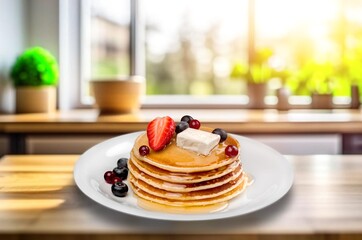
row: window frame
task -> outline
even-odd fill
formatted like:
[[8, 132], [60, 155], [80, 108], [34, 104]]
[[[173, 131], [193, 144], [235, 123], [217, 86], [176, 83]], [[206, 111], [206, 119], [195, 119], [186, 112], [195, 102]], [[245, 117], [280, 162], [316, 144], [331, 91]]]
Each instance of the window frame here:
[[59, 0], [59, 62], [60, 70], [59, 93], [59, 110], [67, 110], [79, 108], [88, 108], [91, 106], [81, 104], [80, 100], [81, 94], [80, 90], [81, 80], [81, 48], [80, 50], [81, 42], [81, 7], [81, 0]]
[[[91, 108], [94, 102], [89, 99], [85, 103], [82, 99], [84, 79], [89, 78], [90, 72], [90, 32], [89, 28], [90, 14], [90, 4], [89, 0], [59, 0], [59, 27], [60, 37], [59, 50], [61, 70], [60, 97], [59, 109]], [[235, 109], [239, 108], [248, 109], [248, 95], [218, 95], [197, 97], [190, 95], [145, 95], [142, 100], [142, 108], [228, 108]], [[144, 26], [144, 15], [140, 6], [142, 0], [130, 0], [131, 5], [130, 34], [130, 74], [145, 76], [146, 71], [145, 62], [145, 48], [144, 44], [145, 32], [142, 26]], [[255, 50], [255, 14], [255, 5], [254, 0], [248, 0], [248, 37], [247, 41], [248, 47], [248, 62], [252, 61]], [[310, 96], [293, 96], [288, 100], [293, 109], [302, 109], [309, 108], [310, 100]], [[276, 109], [276, 96], [267, 96], [265, 100], [266, 104], [265, 109]], [[334, 98], [334, 102], [338, 104], [335, 108], [345, 108], [348, 104], [349, 97]], [[70, 65], [69, 61], [73, 67], [64, 67], [64, 65]], [[66, 39], [66, 36], [71, 38]]]

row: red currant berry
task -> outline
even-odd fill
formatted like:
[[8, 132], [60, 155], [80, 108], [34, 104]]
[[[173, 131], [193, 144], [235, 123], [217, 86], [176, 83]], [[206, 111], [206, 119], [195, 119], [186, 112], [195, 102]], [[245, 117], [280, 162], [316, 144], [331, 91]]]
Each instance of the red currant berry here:
[[228, 145], [225, 149], [225, 154], [229, 157], [234, 157], [238, 155], [238, 148], [236, 146], [232, 145]]
[[139, 148], [139, 152], [141, 156], [145, 156], [149, 154], [150, 150], [148, 146], [144, 145], [143, 145]]
[[113, 179], [112, 183], [114, 184], [114, 183], [118, 182], [122, 182], [122, 179], [118, 177], [115, 176]]
[[107, 183], [112, 184], [113, 182], [113, 180], [115, 176], [113, 172], [112, 171], [108, 171], [104, 173], [104, 178]]
[[198, 120], [194, 119], [192, 120], [190, 120], [189, 124], [190, 128], [199, 129], [201, 125], [201, 124]]

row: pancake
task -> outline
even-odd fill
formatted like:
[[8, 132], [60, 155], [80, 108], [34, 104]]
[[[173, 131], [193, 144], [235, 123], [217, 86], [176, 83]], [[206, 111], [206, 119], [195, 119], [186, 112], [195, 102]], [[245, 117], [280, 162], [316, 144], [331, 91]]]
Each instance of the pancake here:
[[240, 170], [240, 173], [236, 177], [229, 181], [221, 185], [201, 190], [197, 190], [188, 192], [176, 192], [164, 190], [154, 187], [146, 182], [140, 179], [138, 179], [131, 173], [129, 178], [131, 183], [136, 186], [140, 189], [155, 196], [160, 197], [166, 199], [176, 199], [184, 201], [210, 198], [219, 196], [231, 191], [235, 188], [244, 180], [245, 177]]
[[130, 178], [130, 185], [137, 196], [148, 201], [154, 202], [159, 204], [168, 205], [166, 206], [184, 207], [205, 206], [219, 203], [227, 201], [237, 196], [244, 191], [247, 185], [247, 178], [245, 174], [237, 182], [233, 181], [230, 182], [230, 185], [235, 185], [235, 187], [225, 193], [221, 195], [216, 196], [203, 199], [194, 198], [194, 200], [190, 200], [170, 199], [162, 197], [157, 196], [149, 192], [147, 192], [136, 186], [132, 176]]
[[[233, 145], [240, 149], [239, 142], [232, 136], [228, 134], [226, 140], [218, 144], [212, 149], [208, 155], [201, 154], [176, 146], [176, 134], [171, 140], [162, 150], [156, 151], [151, 150], [145, 156], [141, 156], [138, 149], [143, 145], [148, 146], [148, 138], [146, 133], [142, 133], [136, 140], [130, 154], [130, 158], [128, 163], [129, 173], [129, 184], [142, 206], [149, 208], [166, 209], [171, 208], [177, 212], [200, 210], [220, 209], [220, 206], [227, 206], [227, 201], [237, 196], [243, 192], [248, 184], [248, 176], [244, 173], [242, 164], [239, 159], [240, 155], [230, 157], [225, 154], [225, 148], [229, 145]], [[211, 132], [212, 129], [204, 128], [202, 130]]]
[[240, 164], [231, 172], [220, 177], [196, 183], [181, 183], [169, 182], [162, 180], [156, 178], [151, 176], [144, 173], [135, 166], [131, 160], [128, 165], [130, 173], [134, 176], [135, 179], [140, 180], [140, 182], [148, 182], [146, 184], [158, 189], [163, 190], [174, 192], [189, 192], [203, 190], [217, 187], [234, 180], [240, 176], [242, 172], [242, 168]]
[[240, 165], [240, 161], [236, 158], [235, 161], [228, 165], [215, 169], [209, 171], [188, 173], [172, 172], [153, 166], [145, 162], [141, 161], [136, 158], [131, 151], [130, 161], [136, 168], [145, 174], [164, 181], [169, 182], [189, 184], [190, 183], [196, 183], [205, 181], [217, 178], [225, 175], [233, 171]]
[[233, 145], [239, 148], [241, 147], [236, 139], [229, 135], [225, 141], [217, 145], [207, 156], [200, 154], [196, 154], [192, 151], [186, 150], [176, 146], [176, 140], [174, 137], [171, 141], [162, 151], [156, 151], [150, 150], [149, 154], [145, 156], [141, 156], [139, 153], [139, 148], [143, 145], [148, 145], [147, 133], [142, 133], [136, 140], [131, 153], [138, 159], [158, 168], [173, 172], [188, 173], [208, 171], [225, 166], [230, 164], [239, 158], [239, 155], [234, 157], [226, 157], [224, 152], [227, 145]]

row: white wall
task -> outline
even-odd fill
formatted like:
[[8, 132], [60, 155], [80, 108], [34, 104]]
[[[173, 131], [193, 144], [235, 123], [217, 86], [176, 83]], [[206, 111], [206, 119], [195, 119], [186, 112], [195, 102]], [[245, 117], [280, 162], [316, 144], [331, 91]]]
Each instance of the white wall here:
[[27, 0], [28, 9], [28, 39], [27, 46], [39, 46], [43, 47], [49, 51], [58, 59], [59, 53], [59, 0]]
[[9, 78], [9, 70], [15, 59], [18, 54], [21, 53], [26, 45], [27, 39], [27, 33], [26, 22], [27, 18], [26, 9], [26, 0], [0, 0], [0, 112], [12, 112], [14, 109], [14, 93]]
[[11, 66], [19, 54], [27, 48], [31, 46], [41, 46], [49, 50], [58, 60], [59, 52], [59, 0], [0, 0], [0, 112], [14, 112], [14, 91], [9, 78], [9, 73]]

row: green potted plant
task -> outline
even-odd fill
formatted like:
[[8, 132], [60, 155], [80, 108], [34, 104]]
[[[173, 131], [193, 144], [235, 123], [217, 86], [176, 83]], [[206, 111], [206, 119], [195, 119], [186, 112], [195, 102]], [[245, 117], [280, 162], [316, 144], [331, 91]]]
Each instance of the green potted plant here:
[[351, 101], [350, 108], [354, 109], [358, 109], [360, 106], [360, 92], [359, 90], [362, 85], [362, 60], [360, 55], [361, 51], [356, 50], [351, 54], [346, 54], [342, 59], [342, 61], [338, 69], [339, 83], [344, 85], [342, 91], [340, 91], [342, 94], [347, 91], [350, 91]]
[[16, 60], [11, 69], [10, 75], [16, 90], [16, 113], [32, 113], [51, 112], [56, 110], [56, 88], [58, 81], [59, 71], [56, 59], [46, 50], [40, 47], [34, 47], [24, 51]]
[[312, 98], [311, 107], [315, 109], [333, 109], [333, 91], [335, 87], [336, 79], [335, 71], [335, 67], [332, 63], [328, 62], [323, 62], [321, 63], [313, 63], [314, 66], [312, 68], [314, 69], [313, 73], [309, 79], [308, 83], [309, 87], [312, 91]]
[[247, 83], [247, 88], [249, 99], [249, 108], [265, 108], [264, 99], [267, 92], [267, 84], [270, 79], [274, 77], [275, 70], [269, 64], [269, 60], [273, 54], [272, 50], [268, 48], [262, 48], [255, 51], [255, 56], [253, 60], [250, 64], [244, 64], [240, 62], [234, 64], [233, 68], [231, 72], [231, 77], [235, 79], [244, 79]]
[[320, 63], [315, 61], [310, 61], [298, 70], [288, 83], [294, 94], [299, 95], [310, 95], [312, 100], [311, 103], [311, 108], [320, 109], [329, 109], [333, 108], [333, 93], [336, 86], [336, 82], [337, 78], [336, 76], [335, 67], [332, 63], [328, 62], [324, 62]]

